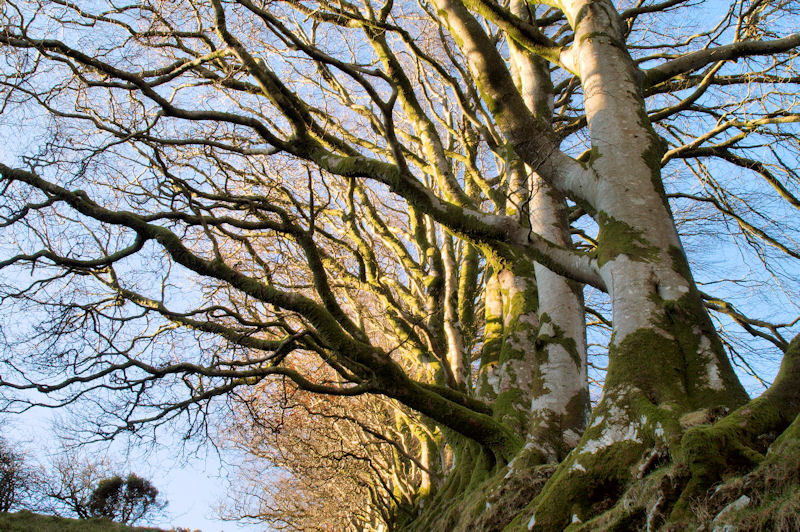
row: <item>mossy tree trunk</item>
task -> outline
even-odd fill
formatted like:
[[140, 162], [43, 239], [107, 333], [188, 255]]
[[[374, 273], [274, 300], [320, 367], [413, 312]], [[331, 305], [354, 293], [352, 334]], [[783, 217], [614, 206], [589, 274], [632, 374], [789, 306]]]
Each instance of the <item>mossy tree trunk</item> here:
[[660, 180], [660, 143], [647, 118], [637, 69], [624, 47], [623, 24], [610, 2], [582, 0], [562, 3], [576, 35], [572, 52], [581, 77], [592, 145], [591, 166], [597, 176], [593, 207], [599, 228], [596, 263], [611, 298], [613, 311], [613, 335], [609, 352], [609, 365], [602, 400], [593, 412], [589, 427], [578, 446], [564, 462], [531, 508], [530, 529], [553, 530], [590, 518], [597, 508], [615, 502], [630, 479], [635, 465], [651, 448], [676, 446], [682, 433], [678, 420], [684, 413], [707, 408], [735, 409], [747, 400], [708, 316], [687, 265]]
[[[533, 370], [534, 376], [528, 441], [552, 460], [558, 461], [575, 446], [586, 425], [590, 411], [587, 372], [587, 353], [583, 293], [581, 285], [562, 277], [538, 262], [533, 265], [537, 285], [538, 331]], [[526, 166], [525, 170], [529, 180], [528, 215], [531, 230], [557, 245], [570, 248], [572, 244], [565, 197], [542, 177], [534, 167]], [[550, 70], [546, 61], [522, 47], [512, 40], [509, 46], [512, 72], [517, 87], [527, 108], [538, 121], [550, 127], [555, 103]], [[525, 2], [513, 0], [509, 7], [514, 15], [527, 22], [533, 20]]]
[[[613, 310], [613, 335], [609, 353], [609, 367], [603, 395], [580, 442], [531, 506], [531, 527], [550, 531], [591, 517], [595, 510], [616, 499], [630, 480], [633, 468], [651, 448], [676, 447], [682, 434], [679, 418], [690, 411], [717, 408], [731, 410], [748, 401], [713, 327], [690, 272], [664, 192], [660, 175], [661, 143], [647, 118], [639, 72], [623, 45], [625, 27], [611, 2], [585, 0], [560, 3], [576, 34], [568, 56], [581, 80], [592, 148], [586, 167], [593, 182], [578, 193], [600, 228], [592, 263], [610, 296]], [[548, 295], [554, 292], [546, 268], [520, 274], [526, 267], [517, 263], [498, 272], [496, 282], [504, 304], [504, 338], [513, 324], [508, 315], [523, 315], [505, 304], [518, 296], [517, 308], [538, 311], [527, 326], [541, 330], [546, 323], [552, 333], [550, 353], [561, 350], [575, 361], [580, 335], [570, 328], [569, 347], [555, 341], [561, 328], [541, 306], [542, 283], [548, 283]], [[563, 246], [566, 239], [553, 221], [558, 195], [547, 187], [562, 186], [570, 180], [556, 174], [571, 171], [541, 157], [541, 145], [535, 146], [516, 123], [515, 113], [502, 108], [513, 106], [505, 101], [494, 109], [518, 155], [536, 172], [539, 187], [537, 215], [546, 214], [536, 228], [538, 234]], [[493, 58], [477, 37], [470, 43], [469, 21], [456, 5], [441, 3], [454, 30], [459, 32], [463, 48], [474, 49], [473, 71], [487, 98], [503, 94], [502, 83], [485, 73]], [[530, 95], [526, 104], [537, 124], [536, 106], [546, 105], [546, 99], [535, 99], [545, 69], [536, 69], [536, 59], [526, 63], [523, 51], [514, 50], [518, 80], [525, 80], [520, 93]], [[515, 361], [537, 354], [535, 343], [528, 353], [518, 352]], [[524, 365], [541, 371], [547, 358]], [[539, 386], [540, 400], [544, 400], [547, 383]], [[516, 404], [525, 403], [516, 389]], [[559, 305], [566, 299], [557, 292]], [[531, 279], [524, 288], [520, 279]], [[566, 186], [565, 193], [577, 193]], [[503, 348], [497, 352], [503, 362]]]

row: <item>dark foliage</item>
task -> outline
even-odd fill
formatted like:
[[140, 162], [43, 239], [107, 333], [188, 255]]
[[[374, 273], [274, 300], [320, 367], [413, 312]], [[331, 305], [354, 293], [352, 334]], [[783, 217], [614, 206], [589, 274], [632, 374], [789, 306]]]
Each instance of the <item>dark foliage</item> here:
[[93, 517], [103, 517], [126, 524], [131, 524], [141, 520], [144, 516], [158, 512], [166, 506], [166, 502], [159, 499], [158, 489], [148, 480], [131, 473], [124, 481], [119, 475], [101, 480], [90, 496], [89, 503], [89, 511]]

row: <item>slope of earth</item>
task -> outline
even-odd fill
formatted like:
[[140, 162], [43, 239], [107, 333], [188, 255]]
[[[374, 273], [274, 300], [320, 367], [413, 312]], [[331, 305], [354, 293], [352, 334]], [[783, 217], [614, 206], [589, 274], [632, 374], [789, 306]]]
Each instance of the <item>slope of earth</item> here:
[[162, 529], [147, 527], [133, 527], [103, 519], [80, 520], [37, 514], [27, 511], [22, 511], [13, 513], [0, 513], [0, 532], [126, 532], [166, 532]]

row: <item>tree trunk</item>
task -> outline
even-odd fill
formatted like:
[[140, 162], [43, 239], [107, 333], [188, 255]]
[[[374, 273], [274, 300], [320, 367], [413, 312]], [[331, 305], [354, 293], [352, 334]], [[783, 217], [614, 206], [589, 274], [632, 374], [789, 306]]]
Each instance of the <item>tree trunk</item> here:
[[599, 226], [596, 263], [611, 296], [613, 311], [613, 335], [609, 353], [609, 366], [602, 400], [594, 410], [589, 427], [575, 450], [561, 465], [540, 496], [533, 502], [530, 529], [555, 530], [589, 518], [596, 510], [617, 500], [632, 477], [633, 466], [649, 451], [658, 446], [677, 447], [682, 433], [679, 418], [690, 411], [719, 408], [731, 411], [748, 399], [735, 375], [708, 316], [688, 268], [660, 179], [660, 144], [647, 118], [635, 66], [621, 43], [623, 39], [622, 23], [610, 2], [584, 0], [565, 3], [565, 11], [577, 33], [573, 52], [581, 77], [592, 146], [590, 165], [597, 175], [594, 217]]
[[[534, 272], [537, 285], [539, 328], [533, 368], [534, 376], [528, 440], [554, 461], [562, 459], [577, 443], [586, 426], [590, 410], [587, 371], [587, 354], [583, 295], [581, 286], [553, 272], [541, 264], [534, 263]], [[530, 229], [553, 243], [568, 248], [572, 247], [566, 210], [566, 199], [533, 169], [526, 167], [530, 182], [528, 204]], [[535, 118], [543, 123], [550, 124], [554, 105], [553, 87], [547, 62], [519, 46], [512, 40], [509, 45], [512, 68], [518, 89], [527, 107]], [[513, 14], [530, 23], [531, 17], [526, 3], [519, 0], [511, 0], [510, 8]]]

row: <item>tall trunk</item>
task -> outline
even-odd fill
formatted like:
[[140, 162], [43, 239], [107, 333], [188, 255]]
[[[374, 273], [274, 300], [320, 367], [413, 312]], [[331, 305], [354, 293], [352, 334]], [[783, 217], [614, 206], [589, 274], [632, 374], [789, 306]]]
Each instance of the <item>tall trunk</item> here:
[[478, 379], [477, 395], [492, 404], [495, 418], [512, 428], [516, 433], [523, 435], [527, 433], [534, 380], [535, 353], [538, 323], [536, 284], [532, 265], [527, 259], [503, 264], [493, 259], [488, 259], [485, 301], [485, 319], [484, 342]]
[[458, 279], [458, 315], [466, 345], [471, 346], [467, 351], [471, 352], [476, 340], [476, 326], [475, 301], [478, 289], [479, 265], [479, 253], [476, 247], [465, 242], [462, 254]]
[[[577, 444], [587, 425], [590, 409], [587, 370], [587, 352], [583, 295], [581, 286], [551, 271], [537, 262], [534, 266], [537, 281], [540, 322], [539, 341], [544, 345], [536, 354], [541, 358], [534, 366], [536, 372], [531, 409], [531, 425], [529, 439], [543, 446], [548, 445], [548, 451], [560, 459]], [[553, 189], [543, 184], [535, 193], [531, 201], [532, 209], [538, 216], [532, 222], [533, 229], [552, 241], [566, 246], [569, 238], [565, 234], [566, 220], [564, 199]], [[558, 219], [559, 224], [545, 222]]]
[[[734, 406], [747, 398], [734, 374], [709, 319], [690, 273], [663, 189], [660, 176], [661, 144], [647, 118], [637, 69], [624, 47], [618, 44], [624, 41], [623, 24], [610, 2], [603, 0], [577, 0], [566, 4], [566, 13], [576, 31], [575, 52], [584, 90], [585, 106], [592, 144], [592, 166], [599, 178], [595, 218], [599, 226], [597, 264], [612, 298], [614, 331], [606, 394], [615, 393], [617, 388], [637, 387], [657, 404], [671, 403], [675, 409], [689, 410], [711, 405]], [[657, 378], [647, 370], [657, 366]], [[673, 374], [665, 379], [664, 369]]]
[[524, 436], [530, 421], [530, 408], [535, 374], [537, 334], [539, 326], [537, 288], [532, 263], [526, 260], [521, 260], [511, 263], [506, 263], [498, 275], [502, 304], [503, 339], [498, 362], [498, 393], [494, 405], [495, 418], [513, 428], [518, 433]]
[[[487, 391], [492, 399], [495, 418], [523, 436], [527, 431], [532, 397], [536, 342], [539, 322], [536, 281], [532, 263], [524, 257], [518, 260], [501, 260], [497, 257], [487, 257], [490, 267], [490, 275], [487, 281], [486, 300], [486, 326], [482, 367], [486, 378], [491, 379], [491, 389]], [[523, 220], [528, 219], [529, 182], [524, 166], [513, 153], [509, 155], [506, 165], [508, 185], [504, 214]]]
[[447, 357], [456, 387], [465, 392], [467, 387], [469, 364], [468, 356], [465, 350], [463, 330], [459, 319], [458, 306], [459, 288], [457, 267], [453, 239], [451, 235], [444, 234], [444, 248], [442, 252], [442, 260], [445, 278], [443, 303], [444, 307], [443, 314], [443, 324], [447, 345]]
[[433, 365], [436, 369], [435, 382], [457, 389], [459, 386], [452, 371], [452, 359], [448, 360], [448, 351], [459, 346], [452, 346], [446, 332], [446, 323], [444, 299], [447, 298], [447, 285], [445, 265], [442, 253], [437, 244], [438, 236], [434, 222], [428, 218], [424, 218], [425, 235], [423, 240], [425, 261], [428, 266], [428, 275], [425, 281], [425, 289], [426, 335], [429, 350], [437, 362]]
[[[532, 397], [536, 339], [538, 328], [538, 310], [536, 282], [532, 264], [526, 257], [516, 260], [502, 260], [495, 256], [488, 256], [487, 261], [487, 276], [485, 298], [485, 320], [484, 341], [479, 379], [478, 394], [492, 402], [495, 419], [511, 427], [519, 435], [526, 435]], [[524, 166], [513, 154], [509, 154], [506, 166], [508, 181], [505, 205], [505, 214], [523, 220], [528, 218], [529, 183]]]
[[498, 363], [503, 342], [503, 308], [502, 295], [498, 275], [499, 266], [487, 260], [484, 302], [484, 320], [483, 343], [477, 382], [476, 395], [490, 404], [494, 402], [499, 392]]
[[678, 447], [682, 430], [678, 420], [683, 413], [705, 408], [733, 409], [748, 399], [735, 375], [705, 309], [690, 273], [659, 177], [661, 145], [648, 120], [641, 93], [637, 68], [624, 48], [623, 23], [608, 0], [577, 0], [562, 3], [565, 12], [576, 33], [572, 52], [582, 81], [592, 148], [590, 163], [598, 177], [594, 216], [599, 226], [596, 263], [609, 291], [613, 307], [613, 334], [609, 354], [609, 366], [602, 400], [593, 412], [591, 423], [577, 448], [561, 465], [546, 489], [535, 501], [529, 528], [540, 530], [559, 529], [576, 520], [585, 520], [606, 500], [615, 501], [630, 478], [633, 465], [654, 447]]
[[[585, 322], [582, 288], [536, 262], [534, 269], [537, 286], [539, 325], [537, 343], [541, 348], [535, 350], [533, 401], [531, 402], [529, 441], [557, 461], [576, 445], [586, 426], [590, 410], [587, 373]], [[511, 41], [509, 45], [512, 68], [517, 86], [533, 116], [544, 123], [550, 124], [554, 104], [553, 87], [547, 62]], [[531, 230], [564, 248], [571, 245], [565, 198], [546, 182], [535, 169], [527, 168], [530, 181], [529, 204]], [[512, 0], [510, 10], [523, 20], [530, 21], [530, 12], [527, 4], [521, 0]]]

